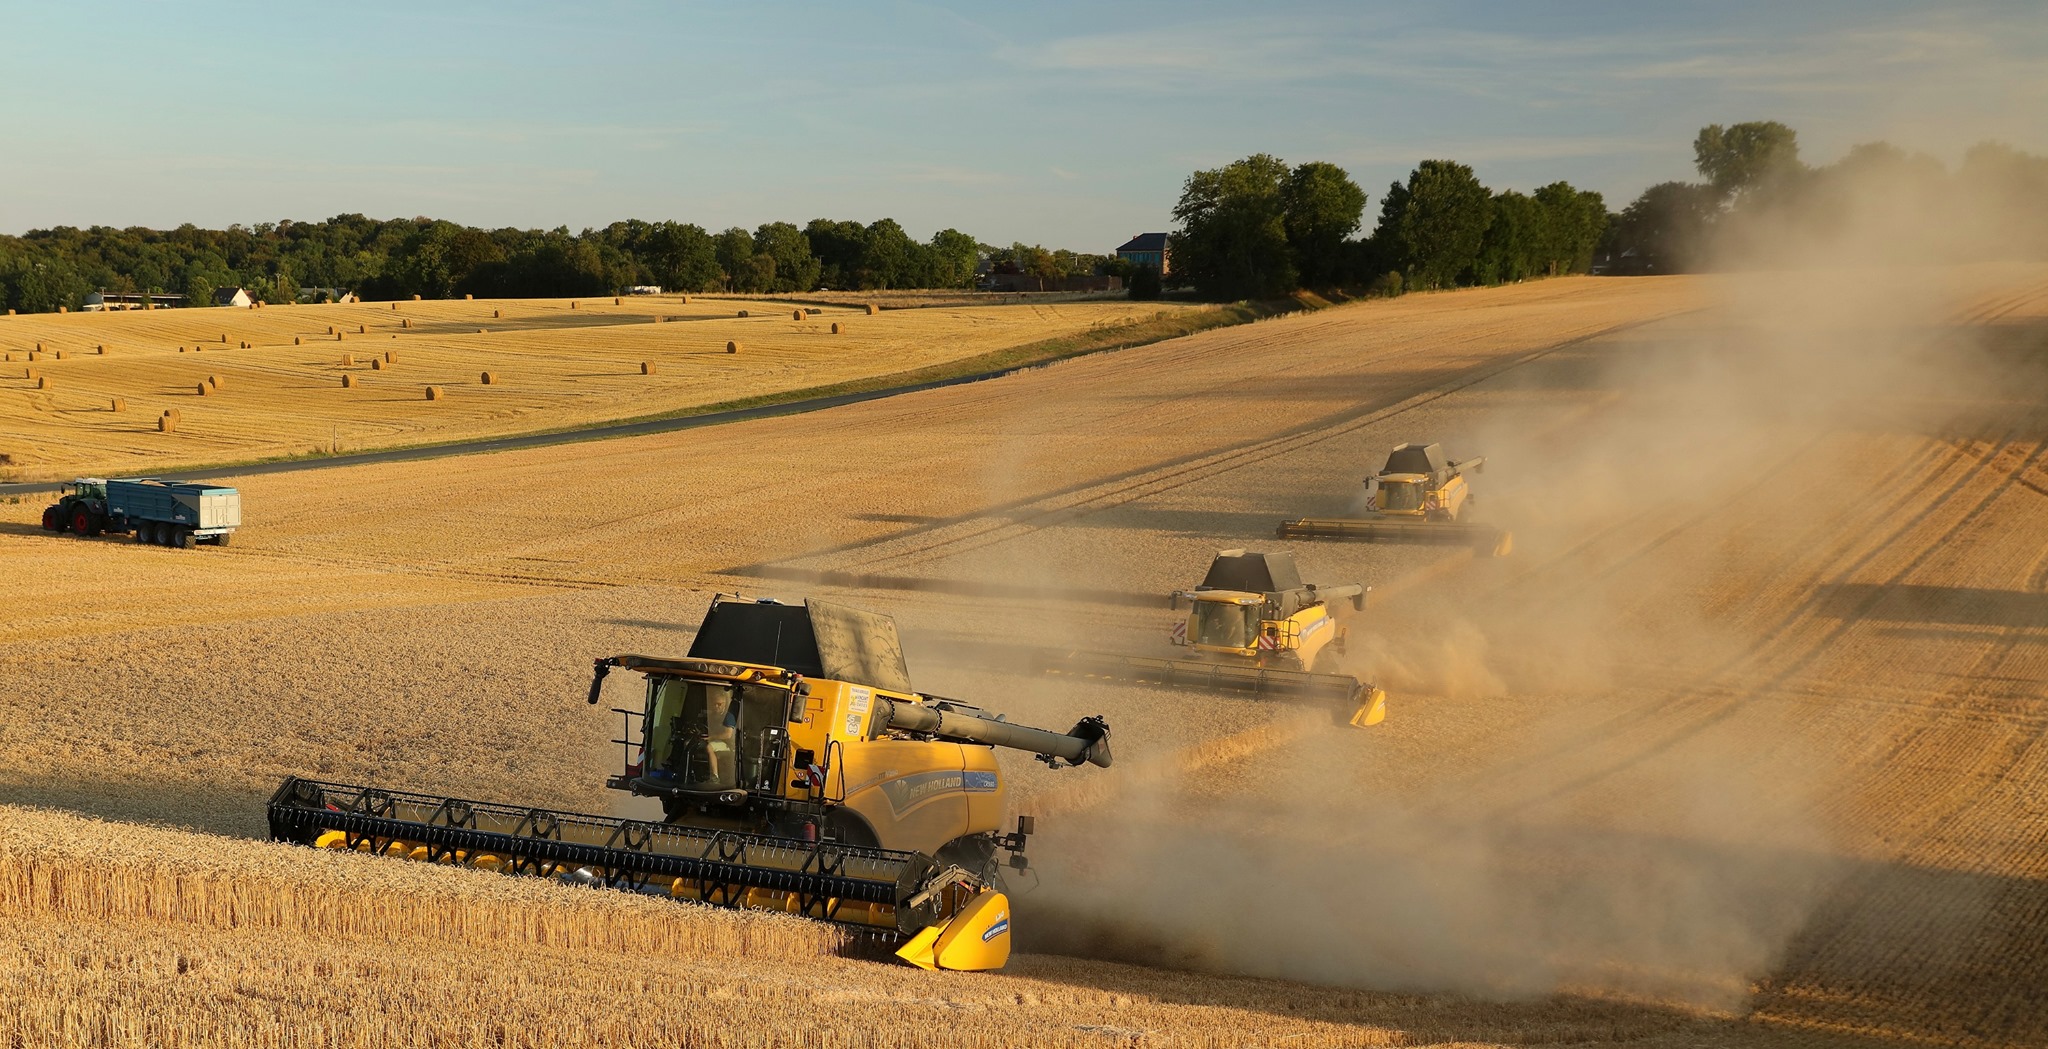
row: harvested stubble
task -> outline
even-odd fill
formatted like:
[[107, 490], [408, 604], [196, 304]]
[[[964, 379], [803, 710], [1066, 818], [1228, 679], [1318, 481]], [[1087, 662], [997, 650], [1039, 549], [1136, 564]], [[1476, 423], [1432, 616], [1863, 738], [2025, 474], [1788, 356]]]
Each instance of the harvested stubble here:
[[656, 373], [656, 366], [654, 362], [648, 361], [644, 361], [640, 363], [640, 374], [645, 375], [652, 375]]
[[429, 385], [425, 389], [425, 399], [429, 401], [437, 401], [442, 399], [444, 395], [442, 387]]

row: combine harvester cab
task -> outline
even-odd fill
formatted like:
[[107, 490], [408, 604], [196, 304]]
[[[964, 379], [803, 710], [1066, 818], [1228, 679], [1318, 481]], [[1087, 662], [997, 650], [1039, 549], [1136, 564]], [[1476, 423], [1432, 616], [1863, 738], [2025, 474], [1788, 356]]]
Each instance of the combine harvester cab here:
[[1362, 611], [1370, 588], [1360, 584], [1321, 587], [1303, 583], [1290, 554], [1226, 550], [1217, 554], [1201, 586], [1170, 595], [1173, 609], [1187, 608], [1187, 615], [1172, 631], [1170, 642], [1190, 650], [1186, 659], [1071, 652], [1045, 661], [1044, 670], [1115, 680], [1294, 699], [1328, 707], [1337, 721], [1357, 727], [1379, 724], [1386, 714], [1385, 692], [1333, 668], [1333, 654], [1343, 652], [1348, 628], [1333, 614], [1333, 602], [1348, 602], [1354, 611]]
[[722, 906], [798, 914], [903, 943], [898, 956], [925, 968], [999, 969], [1009, 954], [1010, 906], [1001, 881], [1002, 868], [1027, 869], [1023, 850], [1035, 824], [1028, 815], [1004, 833], [1005, 788], [991, 748], [1021, 749], [1056, 767], [1111, 764], [1108, 728], [1100, 717], [1084, 718], [1066, 734], [1008, 723], [973, 706], [911, 691], [893, 620], [815, 601], [800, 605], [715, 599], [686, 658], [619, 655], [596, 661], [589, 699], [594, 704], [614, 668], [643, 674], [646, 694], [640, 709], [615, 709], [626, 718], [624, 767], [606, 786], [659, 801], [667, 818], [658, 822], [552, 811], [293, 778], [284, 781], [268, 807], [273, 839], [554, 878]]
[[1282, 522], [1275, 531], [1277, 539], [1299, 538], [1463, 544], [1500, 558], [1512, 551], [1512, 535], [1505, 530], [1465, 520], [1465, 509], [1474, 502], [1464, 472], [1483, 473], [1484, 456], [1455, 461], [1447, 459], [1439, 444], [1404, 443], [1393, 448], [1379, 474], [1365, 479], [1368, 513], [1361, 518], [1302, 518]]

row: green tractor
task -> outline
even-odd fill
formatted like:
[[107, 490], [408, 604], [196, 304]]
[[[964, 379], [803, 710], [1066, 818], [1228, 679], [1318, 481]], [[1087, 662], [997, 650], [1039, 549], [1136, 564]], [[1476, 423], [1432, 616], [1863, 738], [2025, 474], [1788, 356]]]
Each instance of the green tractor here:
[[44, 510], [42, 521], [44, 529], [60, 533], [68, 530], [81, 537], [89, 537], [104, 534], [108, 521], [107, 484], [102, 478], [79, 478], [62, 486], [63, 494], [58, 502]]

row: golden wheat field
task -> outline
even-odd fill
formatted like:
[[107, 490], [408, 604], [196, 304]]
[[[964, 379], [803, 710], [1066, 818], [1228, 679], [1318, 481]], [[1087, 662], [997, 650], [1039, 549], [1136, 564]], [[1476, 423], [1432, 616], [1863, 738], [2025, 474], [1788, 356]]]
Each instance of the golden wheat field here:
[[[1337, 307], [1066, 361], [997, 380], [683, 432], [464, 457], [237, 477], [248, 521], [233, 548], [184, 551], [41, 533], [39, 500], [0, 507], [0, 917], [14, 949], [0, 958], [0, 1037], [18, 1045], [1175, 1045], [2030, 1046], [2048, 1044], [2048, 743], [2048, 269], [2008, 266], [1898, 276], [1876, 273], [1559, 280]], [[927, 973], [849, 953], [831, 931], [791, 921], [263, 842], [263, 800], [288, 773], [603, 811], [617, 718], [582, 703], [592, 656], [681, 650], [716, 592], [829, 597], [896, 615], [919, 686], [1052, 728], [1099, 712], [1115, 730], [1116, 768], [1052, 770], [1004, 753], [1015, 811], [1039, 814], [1034, 881], [1013, 886], [1021, 953], [1002, 974]], [[1016, 645], [1160, 652], [1169, 590], [1194, 584], [1218, 548], [1291, 549], [1309, 581], [1372, 583], [1346, 661], [1393, 696], [1386, 724], [1354, 731], [1283, 703], [1023, 674], [1005, 656]], [[1418, 438], [1487, 458], [1478, 512], [1516, 531], [1515, 553], [1268, 539], [1280, 517], [1343, 514], [1390, 445]]]
[[[130, 474], [187, 466], [462, 440], [644, 417], [929, 369], [994, 355], [990, 367], [1010, 363], [1001, 353], [1058, 340], [1067, 351], [1130, 338], [1142, 329], [1217, 312], [1187, 305], [1114, 301], [1038, 301], [978, 306], [965, 297], [898, 296], [873, 297], [884, 309], [844, 297], [816, 302], [695, 296], [635, 296], [569, 300], [461, 300], [0, 317], [0, 479], [49, 479], [87, 472]], [[158, 425], [167, 409], [179, 412], [173, 430]]]

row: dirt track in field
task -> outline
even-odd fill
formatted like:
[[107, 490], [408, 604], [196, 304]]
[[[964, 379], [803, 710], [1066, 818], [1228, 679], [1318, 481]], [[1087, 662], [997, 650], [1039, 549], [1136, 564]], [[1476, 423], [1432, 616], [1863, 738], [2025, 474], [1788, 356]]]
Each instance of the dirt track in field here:
[[[832, 594], [898, 615], [922, 685], [1046, 725], [1101, 712], [1115, 725], [1120, 768], [1093, 777], [1008, 763], [1021, 810], [1044, 805], [1043, 888], [1019, 899], [1020, 927], [1042, 949], [1186, 966], [1204, 975], [1166, 977], [1039, 953], [1007, 977], [923, 980], [916, 994], [1049, 1044], [1092, 1030], [1131, 1042], [1802, 1044], [2040, 1045], [2048, 1041], [2048, 768], [2048, 274], [2012, 268], [1971, 271], [1905, 336], [1832, 314], [1750, 332], [1746, 289], [1690, 280], [1569, 280], [1326, 311], [1072, 362], [1025, 375], [798, 417], [618, 442], [248, 481], [247, 543], [197, 554], [42, 537], [13, 506], [0, 591], [17, 611], [0, 629], [0, 799], [249, 835], [278, 775], [305, 771], [569, 806], [598, 806], [609, 724], [580, 703], [579, 680], [593, 653], [682, 647], [710, 589]], [[1144, 602], [1195, 580], [1215, 549], [1263, 542], [1280, 516], [1340, 513], [1386, 446], [1415, 437], [1490, 456], [1480, 509], [1517, 530], [1517, 555], [1496, 563], [1437, 548], [1290, 544], [1312, 582], [1374, 582], [1383, 598], [1355, 627], [1353, 659], [1395, 697], [1385, 726], [1353, 734], [1240, 700], [1011, 676], [974, 666], [987, 640], [1156, 648], [1170, 617]], [[846, 962], [803, 977], [854, 997], [898, 984], [895, 971]], [[1386, 993], [1331, 992], [1228, 975], [1301, 979]], [[1891, 352], [1845, 357], [1881, 334]], [[1827, 370], [1801, 363], [1826, 344]]]

